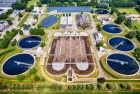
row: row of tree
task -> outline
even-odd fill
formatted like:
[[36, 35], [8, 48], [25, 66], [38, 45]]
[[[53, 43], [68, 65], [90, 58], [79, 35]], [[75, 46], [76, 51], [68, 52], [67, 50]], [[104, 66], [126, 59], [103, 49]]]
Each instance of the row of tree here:
[[[111, 90], [117, 89], [116, 85], [118, 84], [109, 83], [105, 84], [103, 84], [97, 83], [97, 85], [93, 84], [85, 84], [87, 85], [82, 84], [72, 85], [68, 85], [68, 90], [91, 90], [95, 89], [102, 90], [106, 89]], [[117, 85], [121, 88], [119, 89], [125, 90], [129, 90], [133, 87], [129, 84], [127, 83], [122, 83]]]
[[3, 20], [8, 18], [9, 16], [9, 15], [13, 13], [13, 9], [9, 9], [4, 13], [0, 14], [0, 20]]
[[3, 49], [8, 47], [12, 40], [18, 33], [20, 30], [18, 29], [13, 29], [10, 31], [6, 31], [6, 34], [4, 35], [2, 39], [0, 39], [0, 48]]

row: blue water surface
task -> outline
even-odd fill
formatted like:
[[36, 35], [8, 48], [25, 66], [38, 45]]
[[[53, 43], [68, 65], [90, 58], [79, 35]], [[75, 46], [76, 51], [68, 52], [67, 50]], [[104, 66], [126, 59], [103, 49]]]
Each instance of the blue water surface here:
[[49, 16], [43, 19], [42, 24], [43, 27], [46, 28], [47, 28], [56, 23], [56, 22], [60, 19], [56, 17], [58, 16], [52, 15]]
[[98, 14], [108, 14], [110, 12], [108, 10], [104, 9], [99, 9], [95, 10], [95, 13]]
[[49, 7], [47, 8], [48, 12], [50, 12], [56, 10], [58, 11], [56, 12], [91, 12], [91, 7], [87, 6], [80, 7], [76, 7], [70, 6], [72, 7]]
[[23, 48], [24, 49], [29, 49], [37, 47], [39, 44], [40, 46], [41, 40], [41, 38], [37, 36], [30, 36], [26, 37], [20, 40], [19, 43], [19, 47]]
[[129, 56], [123, 54], [117, 53], [113, 54], [112, 54], [108, 56], [107, 60], [107, 64], [108, 64], [110, 68], [119, 73], [126, 75], [131, 75], [136, 73], [137, 71], [138, 73], [139, 67], [139, 66], [137, 62], [132, 58]]
[[113, 33], [114, 34], [122, 32], [122, 31], [121, 27], [118, 26], [114, 24], [107, 24], [103, 26], [102, 29], [107, 32], [109, 33]]
[[17, 75], [27, 71], [31, 66], [32, 68], [32, 66], [34, 63], [34, 59], [32, 55], [28, 54], [18, 54], [10, 58], [4, 63], [3, 68], [3, 72], [8, 75]]
[[119, 37], [114, 37], [109, 40], [109, 44], [114, 48], [118, 50], [125, 51], [130, 51], [134, 49], [134, 44], [129, 40], [125, 38]]

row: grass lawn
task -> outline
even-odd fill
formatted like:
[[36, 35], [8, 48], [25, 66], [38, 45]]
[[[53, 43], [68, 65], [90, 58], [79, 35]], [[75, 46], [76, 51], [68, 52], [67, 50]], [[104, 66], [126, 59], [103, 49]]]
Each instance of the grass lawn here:
[[133, 23], [133, 27], [139, 29], [140, 29], [140, 22], [138, 21], [134, 21]]
[[125, 12], [129, 14], [140, 14], [134, 9], [136, 8], [116, 8], [121, 12]]
[[20, 27], [22, 27], [26, 21], [29, 15], [29, 13], [26, 13], [21, 19], [17, 26]]

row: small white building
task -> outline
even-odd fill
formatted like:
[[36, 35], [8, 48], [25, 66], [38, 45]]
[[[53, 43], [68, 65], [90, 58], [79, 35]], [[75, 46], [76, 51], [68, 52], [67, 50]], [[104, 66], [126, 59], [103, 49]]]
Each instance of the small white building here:
[[96, 45], [97, 44], [104, 39], [103, 38], [103, 37], [101, 33], [97, 32], [96, 32], [94, 33], [93, 33], [95, 41], [96, 41]]
[[126, 15], [127, 20], [128, 19], [131, 19], [133, 21], [140, 21], [140, 15], [138, 14], [130, 14]]
[[7, 21], [0, 21], [0, 30], [2, 31], [8, 27], [9, 25]]
[[31, 13], [32, 15], [36, 15], [40, 13], [41, 13], [40, 8], [38, 7], [34, 7], [34, 8]]
[[62, 28], [65, 28], [73, 26], [72, 25], [72, 16], [67, 14], [63, 14], [63, 17], [62, 15], [60, 23]]

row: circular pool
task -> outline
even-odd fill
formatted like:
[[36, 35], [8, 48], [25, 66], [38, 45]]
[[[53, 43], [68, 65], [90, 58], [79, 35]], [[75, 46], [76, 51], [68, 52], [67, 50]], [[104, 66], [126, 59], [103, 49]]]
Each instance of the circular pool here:
[[27, 37], [26, 37], [20, 40], [18, 45], [20, 46], [18, 47], [25, 49], [29, 49], [34, 48], [40, 45], [41, 43], [41, 38], [38, 36], [29, 36]]
[[111, 47], [121, 51], [130, 51], [134, 49], [134, 45], [131, 41], [126, 38], [118, 37], [114, 37], [110, 39], [109, 42], [109, 43]]
[[65, 65], [64, 62], [53, 62], [52, 64], [52, 68], [57, 71], [59, 71], [63, 69], [64, 69]]
[[79, 70], [83, 70], [84, 71], [88, 69], [89, 67], [89, 63], [87, 62], [78, 62], [77, 61], [76, 66]]
[[124, 54], [116, 53], [114, 54], [112, 54], [107, 57], [107, 61], [106, 61], [109, 67], [118, 73], [126, 75], [131, 75], [137, 73], [139, 70], [139, 66], [137, 62], [131, 57]]
[[98, 14], [108, 14], [110, 12], [108, 10], [104, 9], [99, 9], [95, 10], [95, 13]]
[[16, 55], [11, 57], [4, 63], [3, 68], [3, 72], [8, 75], [18, 75], [23, 73], [30, 69], [33, 65], [34, 63], [34, 57], [32, 55], [28, 54], [18, 54]]
[[123, 31], [122, 28], [114, 24], [107, 24], [103, 26], [102, 29], [107, 32], [109, 33], [113, 33], [114, 34], [119, 33]]
[[42, 27], [47, 28], [52, 25], [56, 23], [59, 19], [58, 20], [57, 16], [53, 15], [52, 15], [48, 16], [48, 17], [43, 19], [42, 23]]

